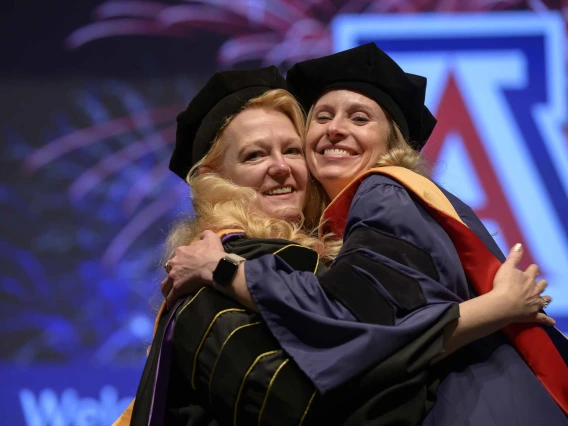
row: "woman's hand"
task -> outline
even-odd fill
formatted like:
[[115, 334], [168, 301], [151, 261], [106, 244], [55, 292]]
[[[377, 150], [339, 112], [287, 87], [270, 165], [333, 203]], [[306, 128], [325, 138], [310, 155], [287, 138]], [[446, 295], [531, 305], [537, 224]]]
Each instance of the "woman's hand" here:
[[548, 296], [540, 296], [547, 284], [545, 280], [535, 281], [538, 275], [538, 267], [534, 265], [529, 266], [524, 272], [517, 269], [523, 254], [522, 246], [518, 244], [512, 249], [507, 259], [497, 272], [494, 278], [492, 290], [485, 294], [460, 303], [460, 318], [446, 326], [444, 343], [445, 352], [436, 358], [433, 363], [437, 362], [462, 347], [472, 342], [487, 336], [514, 322], [535, 322], [551, 326], [555, 324], [555, 320], [540, 312], [552, 299]]
[[538, 266], [533, 264], [528, 267], [524, 272], [516, 268], [522, 259], [523, 251], [522, 245], [516, 244], [513, 248], [504, 264], [500, 267], [495, 276], [493, 283], [494, 287], [491, 293], [502, 302], [502, 314], [508, 323], [519, 322], [538, 322], [542, 324], [551, 326], [556, 323], [554, 319], [539, 311], [552, 301], [550, 296], [541, 296], [547, 285], [546, 280], [535, 281], [539, 274]]
[[195, 292], [200, 288], [206, 285], [213, 283], [212, 275], [220, 259], [226, 255], [220, 239], [218, 235], [211, 231], [204, 231], [200, 236], [198, 241], [194, 242], [188, 246], [181, 246], [176, 249], [174, 257], [167, 262], [168, 276], [160, 284], [162, 293], [166, 299], [169, 308], [181, 297]]

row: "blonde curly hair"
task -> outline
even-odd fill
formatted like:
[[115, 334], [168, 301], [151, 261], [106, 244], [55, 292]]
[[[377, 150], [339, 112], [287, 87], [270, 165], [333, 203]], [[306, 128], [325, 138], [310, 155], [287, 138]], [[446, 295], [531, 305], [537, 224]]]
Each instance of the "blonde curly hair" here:
[[[279, 238], [289, 240], [316, 250], [322, 259], [327, 262], [336, 257], [341, 245], [331, 234], [321, 239], [317, 237], [316, 228], [325, 204], [312, 179], [308, 183], [305, 208], [298, 222], [294, 223], [278, 218], [268, 216], [258, 209], [258, 192], [253, 188], [236, 185], [220, 174], [225, 151], [223, 136], [225, 129], [238, 113], [227, 118], [216, 134], [208, 154], [193, 166], [187, 176], [186, 181], [191, 188], [191, 197], [195, 215], [177, 222], [167, 236], [164, 260], [171, 258], [177, 247], [190, 244], [203, 230], [211, 230], [217, 232], [227, 229], [242, 229], [248, 238]], [[282, 112], [290, 119], [299, 135], [303, 135], [305, 126], [304, 114], [298, 103], [290, 93], [282, 89], [274, 89], [248, 101], [240, 111], [256, 108]], [[211, 173], [198, 173], [203, 166], [211, 169]]]

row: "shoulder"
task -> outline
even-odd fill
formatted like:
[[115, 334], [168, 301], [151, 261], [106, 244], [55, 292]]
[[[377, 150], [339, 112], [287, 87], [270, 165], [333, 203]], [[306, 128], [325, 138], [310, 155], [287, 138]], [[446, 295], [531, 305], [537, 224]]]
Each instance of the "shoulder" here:
[[364, 179], [356, 192], [356, 196], [360, 195], [373, 190], [380, 189], [383, 187], [393, 187], [402, 190], [406, 190], [400, 183], [389, 177], [385, 175], [379, 174], [372, 174]]
[[387, 176], [379, 174], [375, 174], [367, 177], [361, 184], [356, 192], [351, 205], [351, 209], [360, 208], [367, 210], [372, 210], [377, 212], [386, 210], [391, 211], [401, 208], [405, 209], [415, 204], [403, 185], [391, 178]]
[[416, 234], [425, 235], [438, 230], [439, 226], [420, 203], [408, 193], [402, 184], [387, 176], [376, 174], [366, 178], [359, 188], [351, 204], [346, 225], [346, 234], [360, 226], [373, 227], [384, 232], [394, 235], [404, 236], [413, 240], [422, 240], [422, 237], [412, 237]]

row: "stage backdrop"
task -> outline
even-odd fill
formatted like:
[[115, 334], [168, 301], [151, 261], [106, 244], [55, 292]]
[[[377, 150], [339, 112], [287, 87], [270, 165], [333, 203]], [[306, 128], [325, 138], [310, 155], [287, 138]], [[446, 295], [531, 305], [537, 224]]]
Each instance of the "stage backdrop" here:
[[503, 250], [520, 241], [526, 246], [525, 264], [538, 263], [554, 300], [549, 309], [563, 331], [568, 332], [568, 144], [566, 134], [566, 34], [561, 1], [326, 1], [270, 0], [65, 2], [52, 0], [31, 5], [19, 1], [8, 17], [0, 64], [0, 175], [1, 231], [0, 238], [0, 411], [5, 425], [110, 425], [134, 394], [151, 336], [155, 310], [161, 300], [156, 287], [163, 277], [160, 261], [162, 243], [170, 223], [191, 213], [188, 188], [166, 168], [175, 138], [175, 117], [214, 70], [276, 65], [284, 72], [292, 63], [373, 41], [395, 57], [406, 71], [428, 76], [428, 104], [440, 121], [424, 152], [435, 164], [436, 180], [474, 207]]

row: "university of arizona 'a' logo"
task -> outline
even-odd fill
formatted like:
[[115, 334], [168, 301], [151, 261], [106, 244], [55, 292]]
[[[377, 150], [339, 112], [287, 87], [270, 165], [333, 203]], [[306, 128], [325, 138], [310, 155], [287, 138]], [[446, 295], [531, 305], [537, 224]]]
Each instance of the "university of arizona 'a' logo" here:
[[557, 14], [508, 13], [487, 15], [443, 15], [411, 17], [355, 16], [341, 16], [333, 22], [334, 50], [339, 51], [372, 41], [393, 56], [405, 71], [426, 76], [428, 80], [427, 104], [438, 118], [439, 122], [424, 152], [436, 164], [435, 175], [440, 183], [472, 206], [505, 252], [513, 243], [522, 242], [527, 249], [527, 261], [539, 264], [543, 275], [550, 283], [548, 292], [555, 300], [548, 311], [561, 319], [560, 326], [568, 330], [568, 282], [565, 271], [568, 260], [568, 143], [563, 131], [566, 117], [565, 53], [563, 21]]

